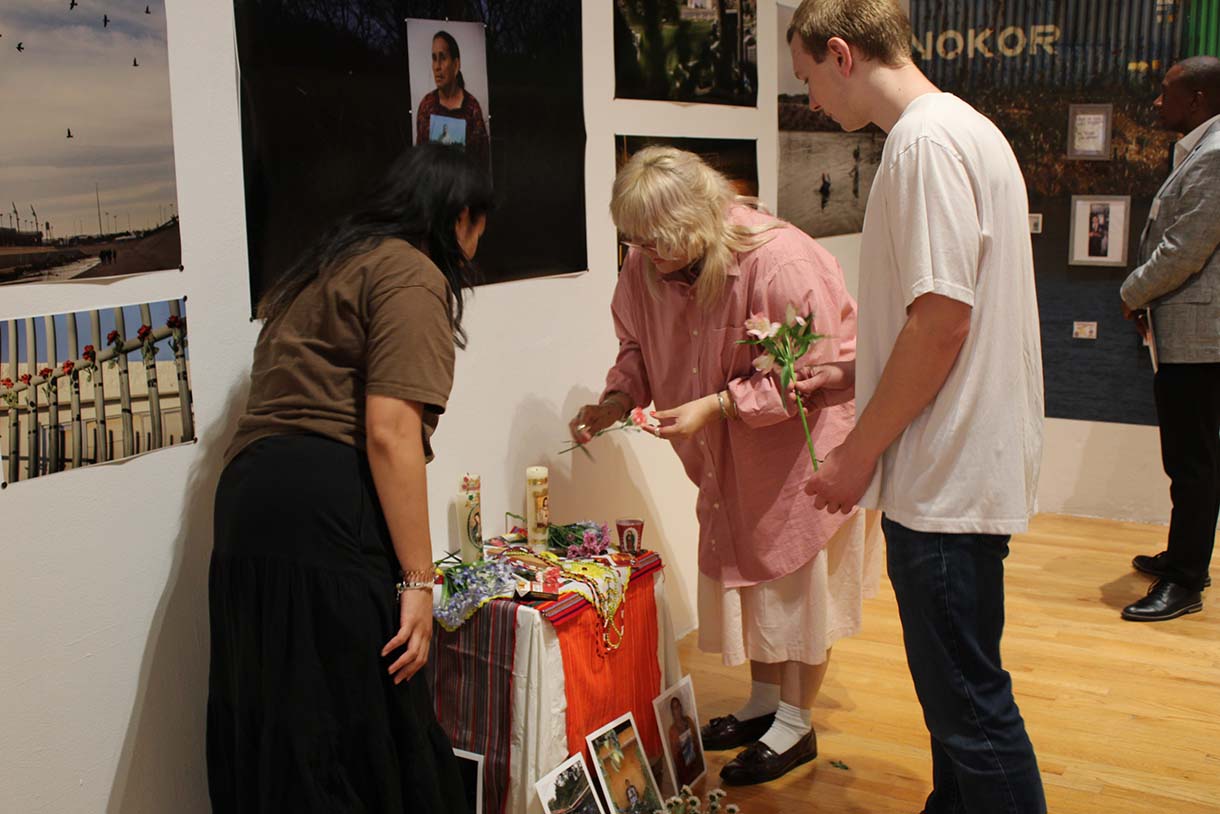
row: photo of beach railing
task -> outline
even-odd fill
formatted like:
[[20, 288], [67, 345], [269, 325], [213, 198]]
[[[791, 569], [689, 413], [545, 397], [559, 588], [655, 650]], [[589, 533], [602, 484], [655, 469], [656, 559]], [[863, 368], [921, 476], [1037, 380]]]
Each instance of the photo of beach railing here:
[[185, 300], [171, 300], [71, 313], [0, 320], [0, 469], [6, 484], [126, 458], [195, 440]]

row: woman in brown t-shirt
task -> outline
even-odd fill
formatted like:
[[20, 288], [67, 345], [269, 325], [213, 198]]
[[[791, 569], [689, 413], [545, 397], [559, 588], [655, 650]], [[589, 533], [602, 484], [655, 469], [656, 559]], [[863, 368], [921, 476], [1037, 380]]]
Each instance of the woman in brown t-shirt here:
[[432, 561], [424, 464], [431, 459], [430, 435], [446, 405], [452, 382], [455, 345], [463, 347], [462, 296], [492, 197], [485, 171], [453, 148], [425, 144], [400, 157], [365, 207], [330, 229], [262, 298], [259, 313], [266, 322], [255, 349], [250, 394], [216, 491], [214, 548], [209, 579], [211, 638], [207, 740], [209, 789], [215, 811], [466, 812], [463, 786], [449, 741], [437, 723], [426, 683], [416, 674], [427, 662], [432, 626]]

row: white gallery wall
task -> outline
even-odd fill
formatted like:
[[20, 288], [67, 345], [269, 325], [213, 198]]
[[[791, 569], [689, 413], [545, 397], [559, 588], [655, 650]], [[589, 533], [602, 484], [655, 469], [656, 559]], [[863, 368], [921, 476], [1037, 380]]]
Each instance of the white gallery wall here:
[[[242, 401], [257, 324], [250, 323], [232, 7], [227, 1], [170, 0], [167, 11], [184, 271], [85, 285], [28, 285], [0, 289], [0, 319], [188, 295], [198, 443], [134, 460], [22, 482], [0, 495], [0, 812], [191, 813], [208, 811], [203, 746], [208, 659], [207, 582], [212, 500], [221, 454]], [[615, 234], [606, 209], [614, 170], [614, 134], [758, 138], [762, 198], [774, 204], [776, 189], [776, 83], [770, 67], [776, 43], [774, 2], [762, 1], [760, 12], [760, 102], [757, 110], [614, 100], [610, 0], [584, 0], [589, 273], [481, 288], [468, 308], [469, 351], [460, 354], [452, 401], [434, 441], [439, 457], [429, 469], [433, 534], [438, 555], [451, 543], [450, 499], [464, 471], [482, 474], [485, 528], [496, 532], [504, 510], [521, 510], [525, 466], [540, 463], [551, 467], [553, 516], [560, 521], [640, 516], [646, 520], [645, 544], [663, 551], [678, 633], [694, 627], [695, 539], [692, 490], [669, 448], [651, 438], [618, 434], [592, 446], [596, 460], [555, 454], [565, 440], [567, 420], [580, 405], [595, 398], [617, 349], [607, 309], [615, 281]], [[1050, 420], [1041, 488], [1042, 510], [1165, 522], [1169, 507], [1154, 428]], [[849, 236], [824, 241], [842, 263], [854, 291], [860, 238]]]

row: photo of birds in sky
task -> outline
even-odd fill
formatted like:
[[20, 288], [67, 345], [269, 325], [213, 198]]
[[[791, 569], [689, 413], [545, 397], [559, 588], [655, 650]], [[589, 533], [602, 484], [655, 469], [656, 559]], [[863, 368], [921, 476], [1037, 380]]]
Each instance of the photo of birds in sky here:
[[4, 126], [0, 128], [0, 285], [102, 278], [179, 268], [181, 263], [164, 0], [61, 0], [4, 0], [0, 5], [0, 106], [4, 111]]

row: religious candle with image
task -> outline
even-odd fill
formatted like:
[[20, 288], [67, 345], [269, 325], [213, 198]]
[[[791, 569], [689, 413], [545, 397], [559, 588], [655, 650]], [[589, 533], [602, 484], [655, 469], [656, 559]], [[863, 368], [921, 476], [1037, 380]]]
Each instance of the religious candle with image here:
[[644, 522], [639, 519], [618, 519], [616, 523], [620, 544], [620, 550], [625, 553], [632, 554], [638, 554], [642, 549], [642, 537]]

